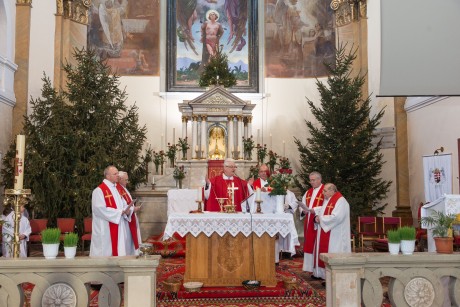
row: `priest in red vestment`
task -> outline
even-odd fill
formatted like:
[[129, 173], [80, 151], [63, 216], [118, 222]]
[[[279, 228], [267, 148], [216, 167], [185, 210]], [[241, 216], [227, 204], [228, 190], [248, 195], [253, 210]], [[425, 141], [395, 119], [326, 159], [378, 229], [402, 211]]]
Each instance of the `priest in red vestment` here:
[[335, 185], [331, 183], [327, 183], [324, 187], [323, 192], [325, 200], [322, 206], [316, 209], [315, 222], [317, 226], [317, 237], [314, 250], [314, 262], [313, 273], [317, 278], [325, 279], [326, 275], [325, 264], [319, 257], [321, 253], [351, 253], [350, 228], [350, 209], [347, 201], [337, 189]]
[[206, 184], [204, 192], [206, 203], [205, 210], [218, 212], [222, 210], [217, 200], [219, 198], [225, 198], [229, 199], [228, 188], [233, 186], [235, 188], [234, 193], [234, 202], [236, 211], [242, 211], [241, 202], [247, 197], [253, 193], [251, 186], [254, 180], [253, 177], [247, 182], [239, 177], [235, 174], [237, 167], [233, 159], [228, 158], [224, 161], [223, 174], [210, 179], [206, 178]]
[[272, 190], [270, 186], [268, 186], [268, 179], [270, 176], [269, 168], [266, 164], [262, 164], [259, 168], [259, 170], [258, 174], [259, 178], [256, 179], [253, 184], [253, 190], [257, 190], [259, 187], [262, 192], [269, 192]]
[[309, 180], [311, 187], [304, 195], [302, 199], [302, 204], [306, 205], [300, 207], [301, 213], [301, 218], [304, 218], [304, 256], [303, 271], [309, 272], [313, 272], [313, 252], [314, 246], [316, 239], [316, 230], [313, 219], [315, 215], [314, 208], [322, 206], [324, 199], [323, 192], [322, 175], [318, 172], [314, 171], [309, 174]]

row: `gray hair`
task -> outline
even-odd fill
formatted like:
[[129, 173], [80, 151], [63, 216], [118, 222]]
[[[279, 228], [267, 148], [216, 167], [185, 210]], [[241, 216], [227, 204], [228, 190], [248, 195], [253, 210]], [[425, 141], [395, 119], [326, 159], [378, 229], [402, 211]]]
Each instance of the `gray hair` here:
[[104, 177], [107, 177], [108, 173], [111, 168], [115, 168], [115, 167], [114, 165], [111, 165], [107, 166], [104, 170]]
[[119, 171], [119, 176], [118, 174], [119, 178], [128, 177], [128, 173], [124, 171]]
[[322, 180], [322, 176], [319, 172], [315, 171], [312, 172], [308, 175], [311, 176], [315, 176], [321, 180]]
[[226, 158], [224, 161], [224, 166], [227, 166], [228, 168], [229, 164], [230, 163], [235, 164], [235, 160], [231, 158]]
[[326, 185], [325, 183], [324, 189], [331, 190], [334, 192], [337, 192], [338, 191], [336, 185], [335, 185], [332, 183], [327, 183]]

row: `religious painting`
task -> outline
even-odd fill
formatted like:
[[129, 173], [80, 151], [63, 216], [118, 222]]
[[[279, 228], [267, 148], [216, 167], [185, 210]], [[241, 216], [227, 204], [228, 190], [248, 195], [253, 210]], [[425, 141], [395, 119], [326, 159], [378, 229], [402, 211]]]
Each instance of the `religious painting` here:
[[113, 72], [122, 75], [159, 75], [159, 70], [160, 2], [157, 0], [93, 0], [91, 3], [87, 36], [87, 40], [88, 48], [95, 50], [100, 59], [106, 60]]
[[237, 80], [237, 84], [229, 90], [233, 92], [258, 92], [258, 61], [257, 0], [169, 0], [167, 4], [167, 71], [167, 91], [203, 91], [198, 84], [200, 76], [209, 60], [216, 52], [217, 48], [228, 57], [228, 67], [234, 74]]
[[334, 14], [330, 6], [331, 1], [319, 0], [265, 0], [265, 65], [266, 77], [277, 78], [308, 78], [325, 76], [327, 73], [323, 62], [334, 63], [335, 57], [335, 43]]

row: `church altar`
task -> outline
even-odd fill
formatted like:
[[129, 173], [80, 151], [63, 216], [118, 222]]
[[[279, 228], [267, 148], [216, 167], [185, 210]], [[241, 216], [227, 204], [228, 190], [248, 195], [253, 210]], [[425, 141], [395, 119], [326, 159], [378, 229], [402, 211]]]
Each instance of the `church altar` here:
[[184, 281], [198, 281], [203, 282], [205, 286], [241, 286], [242, 281], [252, 279], [260, 280], [263, 286], [276, 286], [275, 269], [275, 236], [291, 237], [290, 251], [296, 251], [293, 243], [298, 238], [292, 214], [254, 214], [236, 213], [232, 214], [209, 212], [202, 214], [187, 214], [173, 213], [169, 215], [167, 224], [164, 233], [164, 239], [168, 239], [176, 232], [182, 236], [186, 236], [186, 264]]

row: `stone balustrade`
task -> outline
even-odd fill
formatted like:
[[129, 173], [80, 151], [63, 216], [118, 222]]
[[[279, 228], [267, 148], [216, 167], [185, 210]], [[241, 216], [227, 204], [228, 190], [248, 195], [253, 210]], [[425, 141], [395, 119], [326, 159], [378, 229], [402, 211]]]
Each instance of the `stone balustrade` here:
[[326, 264], [326, 280], [327, 306], [331, 307], [340, 306], [381, 306], [384, 292], [380, 279], [388, 276], [388, 296], [392, 305], [400, 307], [409, 306], [460, 306], [460, 253], [448, 254], [426, 253], [415, 253], [411, 255], [391, 255], [387, 253], [356, 253], [351, 254], [322, 254], [321, 258]]
[[392, 306], [460, 306], [460, 253], [448, 254], [424, 253], [416, 253], [412, 255], [391, 255], [387, 253], [354, 253], [352, 254], [321, 254], [320, 258], [326, 263], [326, 302], [328, 307], [343, 306], [381, 306], [384, 292], [380, 279], [388, 276], [388, 295]]
[[[27, 282], [35, 285], [31, 294], [30, 306], [59, 306], [65, 302], [65, 306], [88, 306], [90, 293], [89, 289], [91, 283], [102, 284], [98, 297], [99, 306], [120, 306], [122, 298], [125, 306], [156, 306], [156, 272], [161, 256], [152, 256], [137, 258], [133, 256], [126, 257], [77, 257], [73, 259], [60, 258], [49, 260], [42, 258], [21, 258], [17, 259], [5, 258], [0, 258], [0, 306], [24, 306], [23, 288], [17, 286]], [[122, 297], [119, 284], [124, 283], [124, 292]]]

